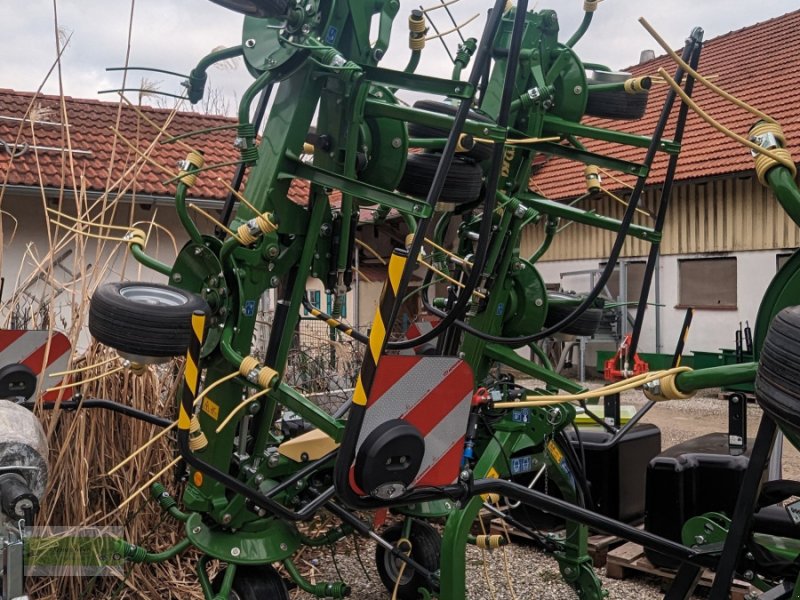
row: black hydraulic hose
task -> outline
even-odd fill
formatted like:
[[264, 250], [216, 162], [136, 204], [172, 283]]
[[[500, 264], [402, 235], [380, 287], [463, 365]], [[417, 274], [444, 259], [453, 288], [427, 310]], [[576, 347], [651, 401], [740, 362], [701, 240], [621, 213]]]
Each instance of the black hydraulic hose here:
[[307, 296], [303, 296], [302, 301], [303, 307], [315, 318], [325, 322], [330, 327], [338, 330], [357, 341], [363, 344], [369, 344], [369, 337], [361, 333], [346, 324], [318, 309], [308, 300]]
[[[646, 265], [639, 299], [628, 352], [629, 357], [635, 355], [640, 338], [654, 271], [660, 251], [660, 242], [651, 245]], [[669, 161], [662, 191], [654, 229], [657, 233], [663, 231], [670, 202], [675, 173], [677, 167], [678, 155], [672, 155]], [[692, 45], [692, 51], [690, 55], [690, 65], [694, 70], [698, 66], [702, 44], [703, 29], [695, 28], [689, 38]], [[689, 108], [686, 103], [681, 103], [674, 136], [674, 140], [680, 144], [682, 140]], [[688, 75], [685, 90], [688, 96], [691, 97], [695, 81], [693, 77]]]
[[[57, 408], [68, 411], [97, 408], [109, 410], [161, 427], [166, 427], [172, 424], [171, 420], [128, 406], [106, 399], [94, 399], [82, 400], [80, 395], [75, 395], [69, 400], [58, 402], [43, 402], [39, 403], [39, 407], [45, 410], [53, 410]], [[33, 409], [38, 402], [31, 400], [20, 403], [20, 405], [29, 409]]]
[[[530, 335], [512, 338], [493, 335], [480, 331], [457, 319], [453, 321], [458, 327], [482, 340], [503, 345], [521, 346], [551, 336], [571, 324], [593, 304], [611, 276], [626, 239], [626, 234], [631, 224], [645, 184], [646, 176], [639, 176], [620, 225], [620, 229], [608, 258], [608, 262], [595, 286], [573, 312], [551, 327]], [[648, 166], [652, 164], [668, 121], [677, 94], [670, 88], [643, 163]], [[690, 37], [684, 49], [683, 58], [688, 60], [695, 41]], [[437, 316], [444, 317], [445, 313], [426, 304], [427, 309]], [[679, 67], [674, 78], [679, 84], [683, 78], [683, 69]]]
[[[467, 306], [480, 277], [489, 250], [493, 207], [502, 166], [504, 150], [503, 144], [494, 144], [490, 169], [487, 176], [483, 215], [479, 232], [479, 239], [473, 266], [467, 281], [454, 306], [431, 330], [412, 340], [387, 343], [386, 347], [395, 350], [412, 348], [432, 340], [454, 323]], [[466, 99], [461, 102], [427, 198], [427, 204], [434, 205], [442, 191], [460, 133], [470, 109], [470, 102]], [[473, 88], [478, 82], [484, 64], [491, 59], [491, 48], [502, 18], [503, 1], [496, 0], [480, 43], [469, 81]], [[398, 299], [388, 320], [390, 324], [394, 323], [417, 260], [430, 219], [426, 218], [420, 222], [409, 250], [409, 259], [406, 263], [397, 294]], [[507, 66], [504, 85], [497, 122], [500, 127], [507, 127], [517, 69], [517, 61], [510, 60]], [[520, 53], [527, 9], [527, 0], [520, 0], [517, 5], [510, 47], [514, 57]]]
[[[265, 114], [273, 86], [273, 84], [269, 84], [261, 93], [254, 115], [253, 123], [256, 133], [260, 129], [261, 123]], [[236, 198], [234, 192], [229, 192], [224, 205], [221, 211], [219, 220], [223, 224], [227, 226], [231, 217]], [[232, 188], [238, 191], [242, 183], [247, 167], [247, 163], [240, 163], [237, 167], [231, 185]], [[214, 234], [221, 240], [225, 238], [227, 234], [223, 229], [217, 226]]]
[[[563, 430], [557, 433], [555, 437], [564, 454], [567, 465], [575, 471], [575, 483], [578, 505], [585, 508], [589, 508], [593, 507], [591, 494], [583, 464], [575, 449], [566, 433]], [[582, 445], [579, 433], [575, 427], [578, 442]]]

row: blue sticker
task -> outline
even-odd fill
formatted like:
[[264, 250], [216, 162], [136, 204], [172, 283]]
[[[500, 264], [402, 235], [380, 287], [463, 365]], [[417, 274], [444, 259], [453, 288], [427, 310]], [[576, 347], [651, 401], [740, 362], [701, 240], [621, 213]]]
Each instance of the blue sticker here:
[[256, 307], [256, 300], [249, 300], [245, 302], [244, 309], [244, 316], [251, 317], [255, 315]]
[[496, 310], [496, 315], [499, 316], [503, 315], [504, 311], [504, 303], [499, 303]]
[[338, 35], [338, 30], [335, 26], [330, 26], [326, 34], [325, 38], [325, 42], [329, 44], [333, 44], [335, 42]]
[[512, 412], [512, 421], [519, 423], [528, 423], [530, 419], [530, 411], [527, 407], [522, 409], [514, 409]]

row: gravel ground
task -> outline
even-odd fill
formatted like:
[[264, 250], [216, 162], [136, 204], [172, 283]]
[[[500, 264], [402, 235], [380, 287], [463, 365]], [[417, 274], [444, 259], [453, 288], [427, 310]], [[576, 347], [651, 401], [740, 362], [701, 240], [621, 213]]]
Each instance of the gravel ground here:
[[[479, 600], [564, 600], [578, 597], [561, 579], [555, 560], [531, 547], [520, 545], [512, 545], [505, 548], [505, 554], [511, 576], [511, 587], [507, 581], [502, 550], [486, 554], [489, 576], [488, 582], [484, 572], [482, 551], [469, 545], [467, 549], [467, 599]], [[642, 421], [658, 424], [662, 432], [662, 447], [666, 448], [678, 443], [705, 433], [727, 430], [727, 402], [717, 398], [719, 390], [710, 390], [687, 401], [674, 401], [657, 405]], [[391, 596], [382, 585], [374, 565], [375, 543], [361, 539], [340, 541], [336, 549], [336, 564], [341, 575], [353, 588], [352, 598], [359, 600], [385, 600]], [[624, 580], [605, 578], [605, 568], [596, 570], [610, 599], [631, 600], [663, 599], [659, 580], [645, 576], [632, 576]], [[327, 550], [305, 565], [305, 569], [317, 581], [338, 579], [337, 570]], [[786, 443], [784, 450], [784, 477], [796, 479], [800, 478], [800, 454]], [[755, 436], [761, 412], [757, 405], [748, 405], [748, 432], [751, 437]], [[623, 404], [643, 405], [645, 400], [638, 391], [623, 394]], [[293, 598], [305, 600], [312, 596], [296, 590]], [[359, 543], [360, 563], [354, 548], [354, 543]], [[589, 387], [600, 386], [603, 382], [592, 382]]]

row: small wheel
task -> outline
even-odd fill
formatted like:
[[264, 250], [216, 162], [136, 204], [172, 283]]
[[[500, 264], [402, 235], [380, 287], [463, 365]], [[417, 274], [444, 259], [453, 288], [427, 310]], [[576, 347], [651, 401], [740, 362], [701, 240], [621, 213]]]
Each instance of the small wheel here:
[[[548, 309], [544, 325], [549, 327], [558, 323], [571, 314], [584, 298], [578, 295], [558, 292], [548, 292]], [[603, 308], [589, 307], [574, 321], [559, 332], [579, 336], [592, 336], [597, 330], [602, 319], [603, 313]]]
[[630, 94], [622, 90], [608, 91], [593, 91], [589, 90], [585, 114], [592, 116], [603, 118], [623, 120], [634, 120], [641, 119], [645, 114], [648, 98], [648, 93]]
[[[477, 200], [480, 196], [483, 180], [483, 173], [479, 165], [456, 158], [451, 163], [440, 197], [441, 201], [456, 203], [468, 203]], [[414, 154], [409, 154], [405, 170], [397, 189], [413, 196], [426, 197], [431, 185], [442, 155], [430, 153]]]
[[[446, 137], [450, 134], [448, 130], [430, 127], [416, 123], [408, 123], [408, 132], [410, 137], [423, 138], [439, 138]], [[421, 100], [414, 103], [413, 107], [421, 110], [453, 116], [457, 113], [458, 107], [454, 105], [435, 101]], [[483, 161], [489, 159], [492, 154], [492, 145], [483, 143], [476, 143], [473, 148], [467, 152], [460, 154], [478, 161]], [[470, 109], [468, 116], [470, 120], [489, 123], [493, 123], [492, 118]]]
[[639, 119], [644, 116], [648, 99], [648, 92], [634, 94], [630, 94], [623, 90], [605, 91], [592, 91], [591, 84], [621, 83], [632, 77], [631, 73], [625, 72], [594, 70], [587, 70], [586, 74], [589, 90], [585, 114], [602, 118], [632, 120]]
[[[285, 582], [274, 568], [270, 565], [254, 566], [237, 566], [232, 588], [227, 600], [289, 600], [290, 597]], [[219, 592], [225, 572], [221, 572], [214, 579], [212, 583], [212, 589]]]
[[[441, 548], [441, 539], [438, 532], [430, 524], [414, 519], [411, 529], [409, 540], [411, 544], [411, 558], [421, 566], [431, 571], [439, 570]], [[386, 588], [390, 593], [394, 592], [399, 572], [403, 562], [394, 556], [379, 544], [376, 548], [375, 560], [378, 573]], [[429, 588], [429, 584], [426, 578], [406, 564], [400, 579], [400, 583], [397, 587], [397, 598], [404, 600], [416, 600], [422, 597], [418, 590], [422, 588]], [[383, 532], [382, 538], [395, 545], [402, 537], [403, 525], [399, 524], [388, 528]]]
[[139, 362], [150, 362], [148, 358], [165, 358], [184, 354], [191, 338], [191, 314], [198, 309], [209, 315], [210, 311], [204, 299], [192, 293], [166, 285], [134, 282], [106, 284], [97, 289], [90, 302], [89, 319], [89, 330], [98, 341], [117, 350], [121, 354]]
[[775, 316], [766, 335], [760, 357], [755, 389], [758, 402], [764, 411], [772, 417], [794, 445], [800, 444], [800, 383], [797, 376], [800, 365], [800, 306], [793, 306], [782, 310]]

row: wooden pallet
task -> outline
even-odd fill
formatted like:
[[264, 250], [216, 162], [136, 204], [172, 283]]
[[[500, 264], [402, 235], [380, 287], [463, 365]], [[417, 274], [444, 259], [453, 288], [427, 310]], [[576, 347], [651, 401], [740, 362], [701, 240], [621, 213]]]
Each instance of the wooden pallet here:
[[[616, 536], [604, 534], [597, 534], [589, 536], [587, 543], [588, 554], [592, 559], [594, 567], [599, 568], [605, 566], [608, 554], [610, 550], [623, 544], [625, 540]], [[526, 543], [532, 542], [531, 537], [509, 525], [507, 527], [511, 540]], [[505, 532], [501, 524], [494, 519], [491, 524], [491, 534], [505, 535]]]
[[[650, 562], [645, 555], [643, 547], [632, 542], [628, 542], [610, 551], [607, 556], [606, 567], [606, 574], [609, 578], [618, 579], [624, 579], [634, 574], [644, 574], [662, 579], [662, 587], [667, 587], [668, 583], [676, 577], [676, 571], [657, 567]], [[730, 600], [745, 600], [752, 587], [746, 582], [735, 580], [730, 590]], [[697, 585], [710, 589], [714, 580], [714, 573], [705, 568]]]

